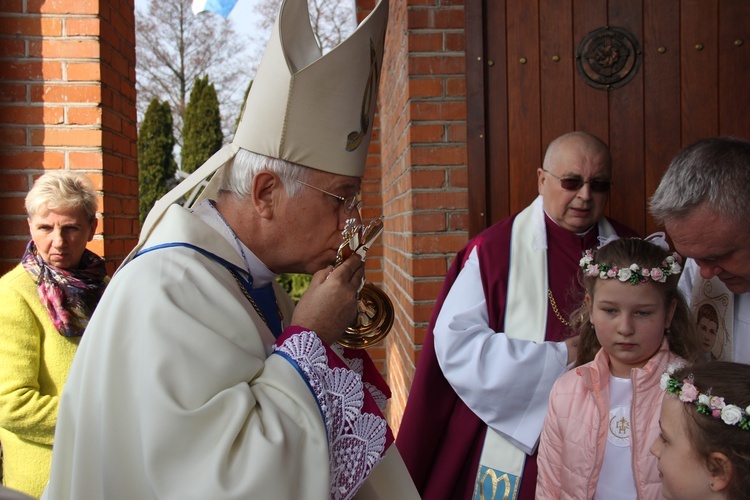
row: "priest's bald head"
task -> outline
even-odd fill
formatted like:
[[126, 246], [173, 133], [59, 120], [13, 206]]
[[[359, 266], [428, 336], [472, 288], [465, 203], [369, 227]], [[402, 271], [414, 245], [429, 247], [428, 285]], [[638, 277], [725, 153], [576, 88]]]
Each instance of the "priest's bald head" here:
[[572, 232], [581, 233], [593, 226], [603, 215], [609, 196], [612, 171], [612, 160], [608, 147], [598, 138], [585, 132], [576, 131], [565, 134], [552, 141], [547, 149], [542, 168], [538, 168], [538, 190], [543, 199], [544, 211], [560, 226]]

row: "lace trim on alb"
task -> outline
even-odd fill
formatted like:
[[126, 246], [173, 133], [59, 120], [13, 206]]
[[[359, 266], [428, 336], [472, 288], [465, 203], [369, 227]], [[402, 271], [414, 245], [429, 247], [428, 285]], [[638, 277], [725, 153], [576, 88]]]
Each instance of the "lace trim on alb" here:
[[[331, 347], [331, 349], [339, 352], [344, 359], [346, 359], [347, 363], [354, 372], [360, 375], [360, 376], [364, 381], [364, 363], [362, 359], [354, 357], [350, 358], [345, 356], [345, 351], [337, 344]], [[364, 387], [368, 390], [381, 412], [384, 410], [389, 397], [374, 385], [368, 382], [364, 382]]]
[[291, 336], [275, 349], [294, 361], [306, 376], [321, 409], [327, 430], [330, 454], [330, 491], [332, 499], [348, 499], [353, 497], [376, 464], [381, 460], [385, 450], [387, 423], [381, 416], [363, 412], [364, 398], [362, 376], [352, 370], [344, 368], [331, 368], [328, 364], [328, 357], [324, 344], [313, 332], [305, 331]]

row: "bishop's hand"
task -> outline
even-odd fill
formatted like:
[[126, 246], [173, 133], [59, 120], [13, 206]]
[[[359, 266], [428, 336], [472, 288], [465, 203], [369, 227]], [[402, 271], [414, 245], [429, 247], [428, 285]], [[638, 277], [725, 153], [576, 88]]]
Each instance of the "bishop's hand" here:
[[361, 257], [357, 254], [353, 254], [334, 268], [330, 266], [315, 273], [307, 290], [303, 295], [296, 307], [291, 320], [292, 324], [301, 326], [316, 332], [323, 342], [330, 345], [338, 341], [347, 327], [355, 320], [357, 309], [357, 295], [364, 279], [365, 267]]

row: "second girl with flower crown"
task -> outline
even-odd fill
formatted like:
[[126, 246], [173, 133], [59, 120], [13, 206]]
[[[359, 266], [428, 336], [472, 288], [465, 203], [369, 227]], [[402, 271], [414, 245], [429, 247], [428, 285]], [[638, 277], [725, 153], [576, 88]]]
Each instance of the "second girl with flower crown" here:
[[576, 368], [561, 377], [553, 387], [540, 443], [537, 499], [661, 499], [661, 484], [655, 458], [648, 450], [659, 432], [659, 416], [663, 392], [659, 385], [661, 376], [667, 366], [681, 358], [694, 362], [699, 355], [698, 337], [686, 303], [678, 291], [677, 284], [681, 269], [679, 255], [670, 253], [662, 232], [646, 239], [633, 238], [618, 239], [586, 253], [581, 262], [586, 295], [582, 306], [574, 316], [580, 338]]

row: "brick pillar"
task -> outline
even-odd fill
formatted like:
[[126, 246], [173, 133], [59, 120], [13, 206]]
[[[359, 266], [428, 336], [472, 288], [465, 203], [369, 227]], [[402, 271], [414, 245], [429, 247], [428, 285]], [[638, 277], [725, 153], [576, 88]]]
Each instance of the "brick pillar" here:
[[[383, 212], [382, 208], [383, 204], [381, 185], [380, 127], [378, 107], [373, 118], [373, 128], [361, 190], [361, 196], [363, 203], [360, 213], [364, 224], [376, 218], [381, 216]], [[366, 280], [383, 289], [383, 235], [368, 251], [366, 262]], [[368, 348], [368, 352], [383, 376], [387, 377], [386, 354], [385, 342], [381, 342], [377, 345]], [[366, 18], [375, 6], [375, 0], [356, 0], [356, 18], [358, 25]]]
[[384, 237], [384, 285], [396, 308], [394, 329], [386, 343], [389, 382], [393, 394], [389, 410], [389, 420], [394, 430], [398, 429], [428, 322], [451, 259], [468, 240], [468, 203], [466, 157], [466, 110], [464, 38], [464, 9], [462, 0], [392, 0], [379, 99], [380, 113], [381, 189], [386, 225]]
[[0, 272], [5, 272], [19, 262], [28, 236], [23, 200], [34, 179], [47, 170], [68, 169], [87, 173], [101, 193], [97, 234], [88, 247], [106, 259], [110, 274], [135, 243], [137, 231], [137, 177], [136, 148], [134, 0], [10, 0], [0, 3], [0, 143], [2, 147], [0, 173]]

